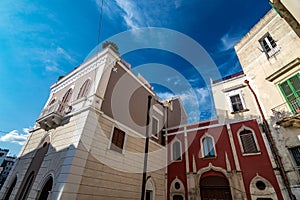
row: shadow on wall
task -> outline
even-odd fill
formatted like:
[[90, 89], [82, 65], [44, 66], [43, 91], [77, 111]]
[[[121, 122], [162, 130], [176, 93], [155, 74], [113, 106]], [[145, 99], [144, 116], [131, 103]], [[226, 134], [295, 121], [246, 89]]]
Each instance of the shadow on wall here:
[[[57, 152], [54, 147], [50, 143], [50, 137], [46, 135], [42, 140], [38, 146], [35, 150], [24, 155], [18, 158], [13, 169], [11, 171], [0, 192], [0, 199], [7, 200], [11, 199], [18, 200], [26, 200], [30, 195], [35, 197], [33, 199], [44, 200], [50, 197], [49, 195], [53, 194], [53, 188], [55, 188], [55, 181], [56, 179], [55, 174], [51, 173], [48, 167], [51, 165], [55, 166], [52, 171], [58, 175], [57, 171], [60, 171], [64, 159], [66, 154], [70, 149], [74, 149], [74, 145], [71, 145], [68, 147]], [[30, 193], [35, 190], [38, 193]], [[25, 169], [24, 171], [24, 166], [29, 166]], [[43, 170], [47, 169], [47, 172]]]

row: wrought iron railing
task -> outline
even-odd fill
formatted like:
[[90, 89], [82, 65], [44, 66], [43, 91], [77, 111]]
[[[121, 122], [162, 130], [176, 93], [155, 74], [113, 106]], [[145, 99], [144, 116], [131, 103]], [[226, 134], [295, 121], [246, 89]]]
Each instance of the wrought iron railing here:
[[277, 121], [294, 116], [300, 113], [300, 98], [296, 98], [292, 100], [279, 105], [272, 109], [274, 116]]

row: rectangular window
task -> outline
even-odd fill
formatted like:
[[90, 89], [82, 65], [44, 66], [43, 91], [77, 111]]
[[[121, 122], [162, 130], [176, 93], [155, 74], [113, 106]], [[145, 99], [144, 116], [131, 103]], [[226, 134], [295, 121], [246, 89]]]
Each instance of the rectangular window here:
[[153, 117], [152, 118], [152, 136], [157, 137], [158, 137], [159, 123], [157, 119]]
[[231, 96], [230, 95], [230, 99], [232, 107], [233, 112], [235, 112], [239, 111], [244, 110], [243, 104], [241, 98], [239, 94]]
[[263, 50], [266, 54], [268, 58], [272, 56], [277, 52], [280, 50], [276, 43], [269, 33], [268, 33], [264, 35], [259, 41]]
[[123, 148], [124, 144], [125, 136], [125, 132], [115, 127], [113, 133], [110, 149], [116, 151], [120, 153], [122, 153]]
[[298, 146], [296, 147], [290, 148], [289, 150], [294, 160], [294, 162], [296, 166], [297, 170], [298, 168], [299, 175], [300, 173], [300, 146]]
[[296, 74], [296, 75], [292, 77], [280, 84], [279, 85], [280, 89], [286, 100], [293, 114], [296, 114], [300, 112], [300, 97], [299, 99], [300, 93], [300, 74]]

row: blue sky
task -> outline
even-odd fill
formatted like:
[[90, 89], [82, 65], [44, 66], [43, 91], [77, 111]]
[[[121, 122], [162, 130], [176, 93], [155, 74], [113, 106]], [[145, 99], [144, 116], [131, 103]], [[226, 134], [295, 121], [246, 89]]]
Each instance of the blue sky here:
[[[24, 141], [48, 98], [50, 85], [56, 81], [59, 75], [63, 75], [82, 63], [93, 48], [97, 45], [98, 35], [98, 28], [101, 0], [75, 0], [28, 1], [30, 0], [17, 1], [1, 0], [0, 5], [0, 99], [1, 106], [0, 113], [0, 147], [10, 149], [10, 155], [18, 154]], [[182, 33], [197, 41], [209, 54], [217, 65], [222, 77], [242, 70], [233, 49], [233, 45], [240, 40], [261, 17], [271, 8], [266, 0], [241, 1], [241, 0], [218, 1], [212, 0], [141, 0], [137, 1], [131, 0], [104, 0], [103, 17], [100, 41], [104, 41], [108, 38], [123, 31], [145, 27], [159, 27], [171, 29]], [[134, 67], [149, 63], [158, 63], [172, 67], [181, 73], [193, 87], [193, 91], [183, 89], [176, 94], [181, 96], [191, 117], [190, 121], [198, 120], [199, 116], [203, 119], [211, 117], [211, 110], [208, 105], [211, 97], [208, 89], [202, 79], [195, 75], [190, 64], [185, 60], [169, 52], [153, 49], [144, 49], [128, 53], [122, 56]], [[163, 99], [173, 95], [169, 89], [154, 83], [155, 91], [160, 94]], [[174, 77], [163, 77], [171, 83], [176, 85], [179, 81]], [[196, 113], [193, 104], [196, 100], [201, 104], [198, 109], [202, 112]], [[196, 97], [190, 94], [196, 92]]]

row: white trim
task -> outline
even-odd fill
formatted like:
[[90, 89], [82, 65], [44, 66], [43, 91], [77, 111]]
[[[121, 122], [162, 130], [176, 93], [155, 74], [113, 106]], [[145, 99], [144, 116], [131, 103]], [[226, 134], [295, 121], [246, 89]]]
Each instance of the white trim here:
[[234, 111], [231, 99], [229, 98], [233, 96], [239, 95], [239, 97], [240, 97], [243, 108], [242, 110], [246, 110], [247, 109], [246, 104], [244, 100], [242, 91], [241, 89], [239, 90], [234, 90], [229, 92], [225, 94], [227, 101], [231, 110], [231, 112], [237, 112], [239, 111]]
[[[173, 200], [173, 196], [177, 195], [181, 195], [183, 198], [184, 200], [185, 198], [185, 189], [184, 185], [180, 179], [176, 176], [176, 178], [173, 178], [175, 179], [171, 182], [170, 187], [170, 200]], [[180, 185], [180, 188], [178, 189], [175, 188], [175, 184], [177, 181]]]
[[153, 109], [154, 111], [162, 116], [164, 116], [164, 115], [163, 111], [159, 110], [160, 109], [156, 106], [158, 105], [153, 105]]
[[[270, 198], [274, 200], [278, 200], [277, 195], [276, 191], [275, 191], [273, 186], [267, 179], [263, 177], [258, 174], [256, 174], [256, 176], [252, 178], [251, 182], [250, 180], [249, 188], [250, 194], [252, 199], [263, 198]], [[263, 190], [258, 189], [256, 185], [256, 184], [258, 181], [262, 181], [266, 186], [267, 187]], [[284, 195], [283, 193], [282, 195]]]
[[233, 136], [230, 125], [228, 124], [226, 125], [227, 129], [227, 132], [229, 137], [230, 145], [232, 150], [234, 161], [236, 168], [237, 171], [241, 171], [239, 162], [238, 158], [235, 144], [233, 138]]
[[[181, 141], [177, 138], [175, 137], [171, 142], [171, 157], [170, 161], [173, 162], [181, 162], [182, 160], [182, 145]], [[173, 154], [174, 148], [173, 150], [173, 146], [175, 142], [179, 142], [180, 152], [180, 159], [176, 160], [172, 159], [174, 158]]]
[[[209, 134], [206, 132], [200, 139], [200, 147], [199, 158], [205, 159], [216, 158], [217, 156], [216, 148], [215, 143], [214, 137]], [[210, 157], [205, 157], [204, 152], [203, 139], [205, 138], [208, 137], [212, 139], [213, 146], [214, 150], [214, 156]], [[201, 155], [200, 157], [200, 153], [201, 151]]]
[[[152, 196], [151, 200], [155, 200], [156, 192], [155, 192], [156, 190], [155, 183], [152, 177], [151, 176], [147, 178], [146, 182], [145, 193], [146, 194], [147, 189], [148, 191], [152, 191]], [[146, 195], [145, 194], [145, 199], [146, 199]]]
[[[237, 135], [239, 143], [241, 150], [243, 156], [258, 155], [261, 154], [260, 149], [256, 136], [255, 131], [249, 127], [248, 127], [243, 124], [241, 128], [237, 131]], [[244, 129], [249, 130], [252, 132], [252, 136], [253, 136], [256, 147], [258, 152], [250, 153], [244, 153], [244, 148], [242, 144], [242, 142], [240, 137], [240, 133], [243, 129], [244, 131]]]
[[[153, 137], [157, 139], [159, 138], [160, 123], [158, 118], [153, 115], [152, 114], [151, 121], [151, 137]], [[153, 124], [153, 120], [154, 118], [157, 122], [157, 131], [158, 131], [155, 136], [153, 133], [153, 129], [152, 131]]]

